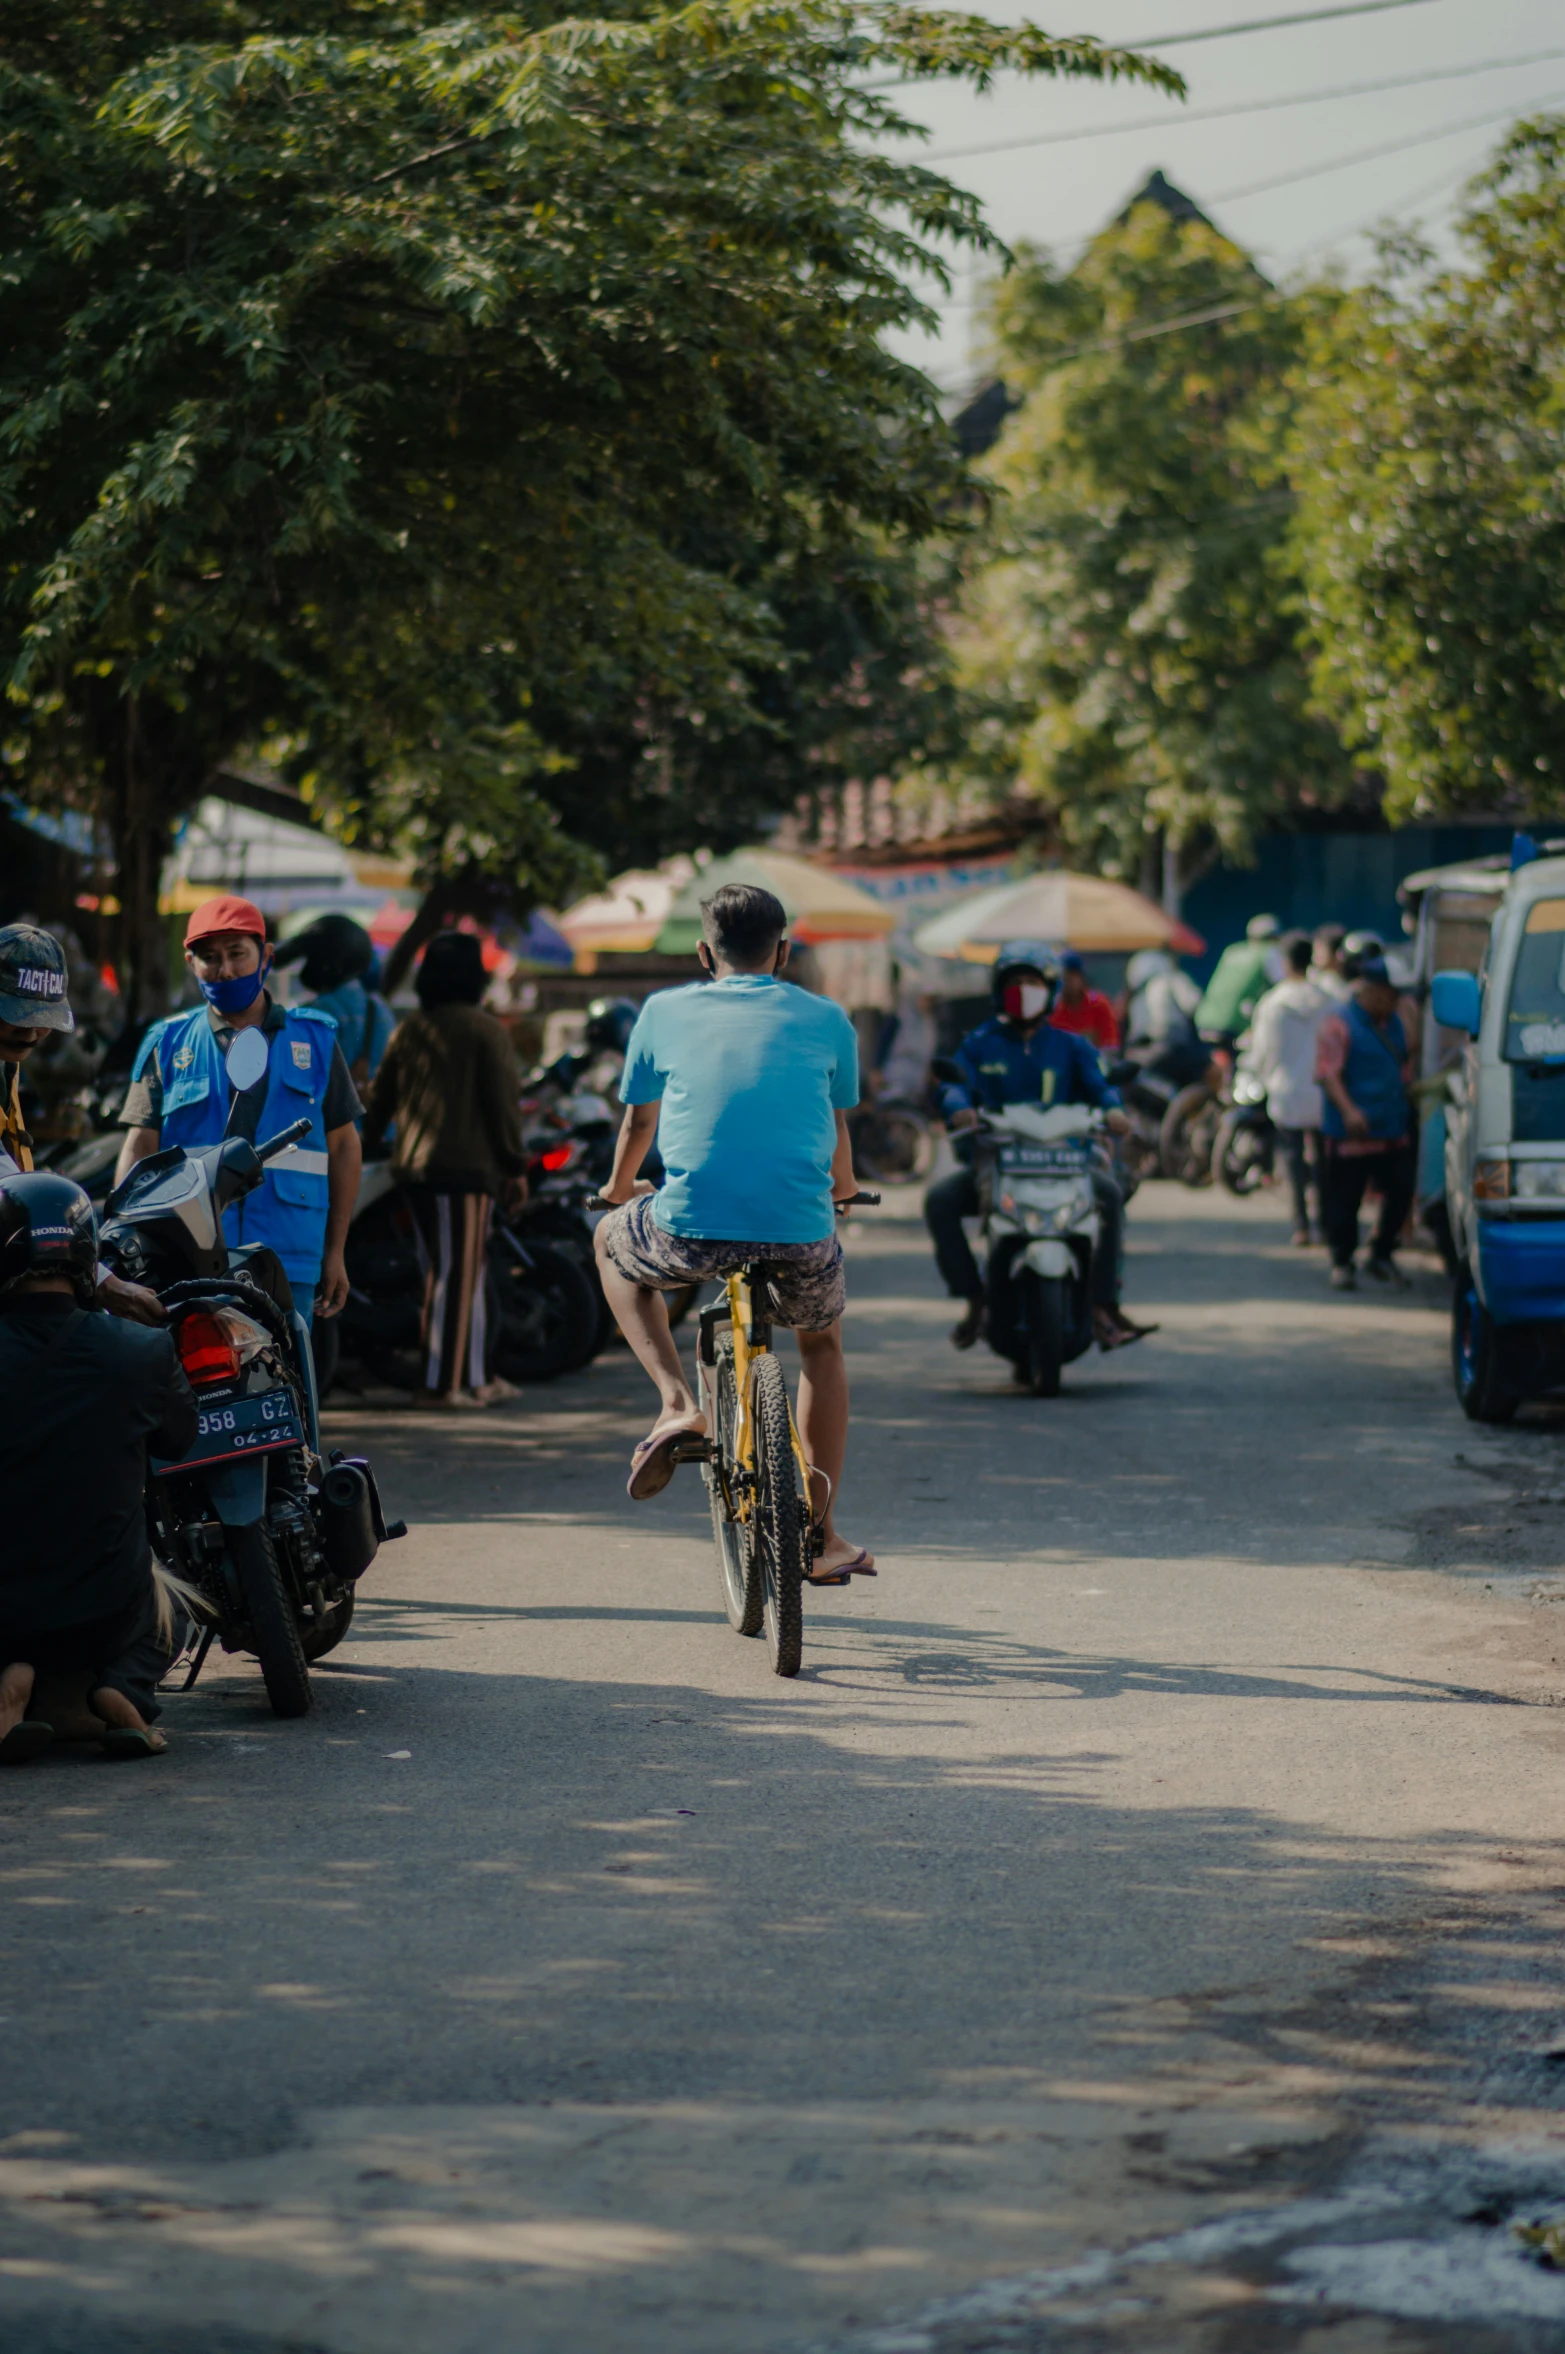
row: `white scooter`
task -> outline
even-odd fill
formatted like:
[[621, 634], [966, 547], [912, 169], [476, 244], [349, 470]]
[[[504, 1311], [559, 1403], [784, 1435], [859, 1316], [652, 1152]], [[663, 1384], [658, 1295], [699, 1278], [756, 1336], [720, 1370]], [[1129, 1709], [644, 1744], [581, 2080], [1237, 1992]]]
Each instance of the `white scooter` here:
[[1099, 1245], [1101, 1224], [1091, 1180], [1104, 1114], [1082, 1104], [1049, 1108], [1019, 1103], [985, 1113], [977, 1131], [975, 1157], [985, 1247], [988, 1339], [997, 1354], [1011, 1359], [1016, 1377], [1038, 1396], [1058, 1395], [1063, 1367], [1089, 1349], [1094, 1337], [1090, 1292], [1092, 1257]]

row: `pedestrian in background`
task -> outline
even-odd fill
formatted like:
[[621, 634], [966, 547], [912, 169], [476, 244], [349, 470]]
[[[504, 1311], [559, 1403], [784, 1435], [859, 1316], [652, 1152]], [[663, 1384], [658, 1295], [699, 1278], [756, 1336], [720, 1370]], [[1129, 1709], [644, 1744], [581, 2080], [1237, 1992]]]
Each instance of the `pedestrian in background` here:
[[358, 1090], [367, 1090], [378, 1071], [396, 1021], [390, 1007], [374, 988], [377, 961], [371, 935], [347, 914], [329, 910], [277, 949], [274, 962], [278, 970], [300, 963], [302, 984], [311, 992], [311, 1005], [335, 1021], [343, 1056]]
[[1336, 923], [1323, 923], [1314, 933], [1314, 952], [1309, 978], [1323, 995], [1337, 1004], [1347, 1002], [1353, 984], [1343, 968], [1343, 944], [1346, 937], [1346, 927]]
[[1332, 1003], [1309, 977], [1314, 945], [1308, 933], [1298, 932], [1286, 936], [1281, 946], [1287, 976], [1262, 997], [1256, 1009], [1246, 1061], [1267, 1089], [1267, 1111], [1276, 1129], [1291, 1188], [1294, 1213], [1293, 1246], [1308, 1247], [1313, 1237], [1309, 1193], [1313, 1181], [1317, 1192], [1317, 1226], [1320, 1221], [1318, 1148], [1323, 1109], [1322, 1090], [1315, 1076], [1319, 1031]]
[[395, 1124], [393, 1171], [408, 1190], [423, 1242], [427, 1270], [423, 1325], [423, 1382], [414, 1405], [452, 1409], [489, 1406], [517, 1393], [509, 1383], [488, 1378], [485, 1282], [493, 1204], [498, 1194], [517, 1202], [525, 1198], [525, 1155], [520, 1110], [520, 1079], [508, 1031], [480, 1002], [486, 983], [479, 940], [471, 934], [443, 931], [426, 948], [415, 982], [421, 1010], [396, 1029], [373, 1085], [365, 1125], [365, 1146], [372, 1149]]
[[1397, 1011], [1399, 990], [1382, 958], [1365, 958], [1347, 1003], [1323, 1016], [1317, 1044], [1316, 1074], [1323, 1092], [1323, 1206], [1334, 1289], [1355, 1290], [1360, 1208], [1367, 1185], [1373, 1182], [1382, 1197], [1377, 1227], [1364, 1272], [1377, 1282], [1406, 1286], [1407, 1279], [1395, 1264], [1394, 1251], [1413, 1198], [1416, 1170], [1409, 1096], [1407, 1039]]
[[1077, 951], [1065, 951], [1059, 958], [1060, 986], [1056, 1004], [1049, 1018], [1050, 1026], [1069, 1034], [1085, 1036], [1100, 1052], [1115, 1053], [1119, 1046], [1119, 1028], [1109, 997], [1089, 985], [1084, 960]]

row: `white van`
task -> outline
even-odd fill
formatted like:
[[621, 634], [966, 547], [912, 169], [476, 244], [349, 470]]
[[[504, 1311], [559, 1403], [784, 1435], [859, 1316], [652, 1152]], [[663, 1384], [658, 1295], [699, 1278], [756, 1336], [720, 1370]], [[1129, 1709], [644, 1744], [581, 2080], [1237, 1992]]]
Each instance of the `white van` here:
[[1453, 1371], [1458, 1397], [1470, 1418], [1487, 1422], [1508, 1421], [1521, 1401], [1565, 1386], [1565, 857], [1548, 856], [1517, 867], [1495, 914], [1481, 970], [1438, 972], [1430, 990], [1434, 1020], [1466, 1038], [1447, 1113], [1446, 1198], [1458, 1267], [1453, 1302]]

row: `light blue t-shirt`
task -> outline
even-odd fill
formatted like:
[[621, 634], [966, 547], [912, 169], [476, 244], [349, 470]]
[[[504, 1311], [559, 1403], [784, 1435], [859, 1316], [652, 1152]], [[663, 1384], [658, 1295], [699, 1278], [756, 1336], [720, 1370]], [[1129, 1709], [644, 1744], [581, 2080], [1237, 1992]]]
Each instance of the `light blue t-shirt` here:
[[829, 1170], [835, 1141], [835, 1113], [858, 1103], [858, 1041], [843, 1009], [771, 975], [734, 975], [658, 993], [646, 1001], [631, 1036], [619, 1091], [625, 1105], [662, 1101], [657, 1143], [667, 1176], [651, 1214], [667, 1232], [716, 1240], [802, 1244], [823, 1239], [835, 1230]]

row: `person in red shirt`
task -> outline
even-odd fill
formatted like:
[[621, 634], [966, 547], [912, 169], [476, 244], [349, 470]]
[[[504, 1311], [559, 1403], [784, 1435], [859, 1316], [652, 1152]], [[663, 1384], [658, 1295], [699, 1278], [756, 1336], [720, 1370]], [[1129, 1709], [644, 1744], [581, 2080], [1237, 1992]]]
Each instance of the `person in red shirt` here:
[[1120, 1043], [1118, 1025], [1109, 998], [1088, 984], [1082, 956], [1069, 950], [1060, 957], [1061, 984], [1050, 1020], [1052, 1027], [1085, 1037], [1101, 1051], [1114, 1052]]

